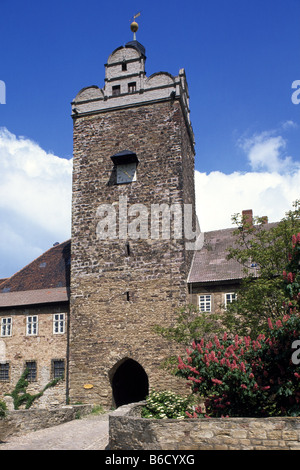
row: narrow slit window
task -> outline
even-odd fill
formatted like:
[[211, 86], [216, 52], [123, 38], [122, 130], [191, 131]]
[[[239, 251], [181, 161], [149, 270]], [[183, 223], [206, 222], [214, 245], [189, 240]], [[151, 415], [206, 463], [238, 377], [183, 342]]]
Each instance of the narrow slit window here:
[[126, 298], [129, 303], [130, 300], [130, 295], [128, 290], [126, 293]]
[[127, 64], [124, 60], [122, 63], [122, 71], [127, 71]]
[[127, 257], [131, 256], [130, 255], [130, 247], [129, 242], [126, 242], [125, 247], [125, 252]]

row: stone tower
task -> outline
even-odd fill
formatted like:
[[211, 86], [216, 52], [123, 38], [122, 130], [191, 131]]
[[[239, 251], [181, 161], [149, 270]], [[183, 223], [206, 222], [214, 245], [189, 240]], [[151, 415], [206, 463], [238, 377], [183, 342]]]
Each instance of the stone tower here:
[[161, 389], [177, 387], [176, 380], [160, 369], [160, 362], [171, 353], [169, 344], [152, 331], [155, 324], [171, 325], [177, 308], [189, 302], [187, 280], [193, 254], [192, 244], [194, 233], [186, 237], [185, 220], [192, 218], [191, 230], [195, 231], [194, 160], [194, 138], [189, 116], [189, 97], [184, 68], [177, 77], [165, 72], [159, 72], [147, 77], [145, 71], [145, 48], [135, 39], [116, 49], [109, 57], [105, 69], [105, 88], [93, 86], [82, 89], [72, 103], [72, 115], [74, 123], [74, 158], [73, 181], [71, 289], [69, 356], [69, 393], [71, 401], [99, 403], [105, 406], [118, 405], [143, 399], [150, 388]]

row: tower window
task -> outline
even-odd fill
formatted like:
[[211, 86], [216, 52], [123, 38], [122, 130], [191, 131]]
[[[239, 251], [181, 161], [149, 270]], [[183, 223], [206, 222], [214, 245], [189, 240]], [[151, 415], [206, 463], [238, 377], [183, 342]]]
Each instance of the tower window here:
[[128, 83], [128, 93], [132, 93], [136, 91], [136, 82], [130, 82], [132, 83]]
[[126, 299], [129, 303], [130, 299], [130, 295], [128, 290], [126, 293]]
[[120, 85], [115, 85], [117, 86], [113, 86], [112, 89], [112, 96], [116, 96], [120, 95]]
[[122, 64], [122, 71], [127, 71], [127, 65], [125, 61], [123, 61]]

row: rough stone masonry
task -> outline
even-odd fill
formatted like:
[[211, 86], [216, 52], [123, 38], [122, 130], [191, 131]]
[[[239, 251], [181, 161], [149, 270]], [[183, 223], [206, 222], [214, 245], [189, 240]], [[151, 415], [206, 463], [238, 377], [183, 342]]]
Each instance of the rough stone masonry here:
[[[74, 123], [74, 159], [73, 182], [71, 286], [69, 361], [69, 394], [72, 402], [80, 401], [111, 406], [144, 399], [149, 387], [178, 389], [178, 380], [167, 375], [160, 368], [161, 360], [171, 354], [170, 345], [152, 331], [154, 324], [171, 325], [177, 309], [188, 302], [187, 280], [193, 253], [185, 248], [185, 239], [134, 239], [124, 240], [107, 238], [103, 240], [97, 239], [98, 207], [102, 204], [112, 204], [118, 215], [118, 203], [120, 196], [127, 197], [128, 204], [142, 204], [150, 210], [151, 204], [193, 204], [193, 227], [196, 223], [194, 184], [194, 148], [193, 133], [189, 118], [188, 91], [184, 70], [181, 68], [178, 78], [162, 72], [145, 77], [145, 49], [136, 40], [112, 52], [106, 65], [105, 87], [101, 89], [95, 86], [81, 90], [72, 104], [72, 115]], [[116, 176], [118, 169], [110, 157], [124, 151], [132, 152], [137, 156], [136, 179], [124, 184], [118, 184]]]

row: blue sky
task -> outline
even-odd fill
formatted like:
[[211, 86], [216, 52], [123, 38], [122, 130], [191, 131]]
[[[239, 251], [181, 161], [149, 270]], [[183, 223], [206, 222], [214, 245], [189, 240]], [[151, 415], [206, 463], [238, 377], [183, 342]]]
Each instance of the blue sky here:
[[0, 28], [1, 46], [0, 79], [6, 84], [6, 104], [0, 104], [0, 241], [0, 278], [10, 275], [53, 244], [69, 237], [72, 142], [71, 102], [81, 88], [91, 85], [104, 86], [104, 65], [113, 49], [131, 40], [130, 18], [141, 10], [137, 39], [146, 47], [146, 71], [148, 76], [155, 72], [164, 71], [177, 75], [180, 68], [185, 67], [189, 86], [191, 117], [196, 143], [196, 180], [197, 208], [202, 231], [231, 226], [230, 215], [252, 207], [256, 215], [268, 215], [271, 221], [280, 219], [300, 194], [300, 106], [292, 102], [292, 83], [300, 78], [300, 0], [238, 0], [142, 1], [57, 0], [43, 1], [0, 0]]

